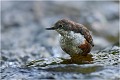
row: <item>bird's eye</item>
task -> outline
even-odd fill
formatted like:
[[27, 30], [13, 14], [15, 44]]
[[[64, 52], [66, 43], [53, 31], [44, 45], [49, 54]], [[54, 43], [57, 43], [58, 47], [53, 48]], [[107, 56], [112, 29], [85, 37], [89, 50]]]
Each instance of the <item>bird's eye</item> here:
[[64, 25], [59, 25], [59, 28], [62, 28], [63, 26]]

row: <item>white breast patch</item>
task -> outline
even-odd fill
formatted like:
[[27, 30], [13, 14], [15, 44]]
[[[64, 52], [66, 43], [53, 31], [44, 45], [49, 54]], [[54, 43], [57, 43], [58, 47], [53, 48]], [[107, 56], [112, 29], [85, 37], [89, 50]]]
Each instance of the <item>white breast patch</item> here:
[[63, 36], [61, 36], [60, 41], [61, 47], [64, 51], [64, 48], [68, 50], [66, 51], [70, 52], [67, 54], [75, 54], [82, 53], [82, 50], [79, 48], [78, 47], [79, 45], [84, 43], [85, 38], [79, 33], [75, 33], [72, 31], [71, 31]]

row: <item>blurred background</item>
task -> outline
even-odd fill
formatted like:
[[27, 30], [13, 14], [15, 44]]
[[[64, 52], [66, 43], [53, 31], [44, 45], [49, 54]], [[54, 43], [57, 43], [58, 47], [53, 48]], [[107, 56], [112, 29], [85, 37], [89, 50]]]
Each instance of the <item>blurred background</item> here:
[[[91, 31], [95, 45], [95, 46], [92, 51], [99, 50], [103, 49], [107, 47], [117, 45], [118, 47], [119, 41], [119, 13], [119, 3], [116, 1], [2, 1], [1, 12], [1, 43], [2, 55], [4, 55], [4, 58], [9, 57], [10, 59], [14, 59], [14, 55], [21, 58], [24, 62], [27, 59], [31, 60], [36, 59], [38, 59], [42, 57], [51, 57], [49, 56], [59, 57], [67, 55], [62, 51], [59, 45], [59, 40], [58, 33], [54, 31], [46, 31], [45, 28], [50, 27], [57, 21], [64, 18], [80, 23], [84, 25]], [[10, 53], [10, 55], [7, 54]]]

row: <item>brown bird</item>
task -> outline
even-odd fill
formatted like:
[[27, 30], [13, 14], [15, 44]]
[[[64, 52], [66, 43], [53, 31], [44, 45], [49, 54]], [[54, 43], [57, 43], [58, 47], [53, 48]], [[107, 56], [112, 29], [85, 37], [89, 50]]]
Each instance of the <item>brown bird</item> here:
[[77, 23], [67, 19], [63, 19], [58, 21], [54, 24], [54, 26], [50, 28], [45, 28], [48, 30], [55, 30], [61, 35], [60, 40], [60, 44], [63, 51], [64, 51], [72, 57], [73, 56], [77, 54], [81, 55], [85, 55], [86, 56], [91, 50], [93, 46], [94, 46], [92, 37], [89, 31], [86, 27], [81, 24]]

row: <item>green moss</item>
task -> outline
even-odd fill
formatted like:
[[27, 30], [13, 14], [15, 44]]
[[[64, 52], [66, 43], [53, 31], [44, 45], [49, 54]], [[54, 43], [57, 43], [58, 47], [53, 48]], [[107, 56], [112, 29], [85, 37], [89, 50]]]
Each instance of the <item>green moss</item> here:
[[115, 46], [115, 47], [110, 48], [106, 50], [105, 48], [105, 50], [101, 50], [95, 53], [88, 54], [87, 56], [83, 56], [78, 54], [74, 55], [72, 55], [70, 59], [60, 58], [51, 58], [36, 60], [32, 61], [26, 64], [27, 67], [32, 67], [30, 66], [39, 67], [44, 67], [50, 65], [66, 64], [95, 64], [93, 63], [97, 64], [101, 64], [110, 65], [118, 63], [119, 56], [117, 55], [119, 55], [119, 51], [120, 51], [119, 47]]

